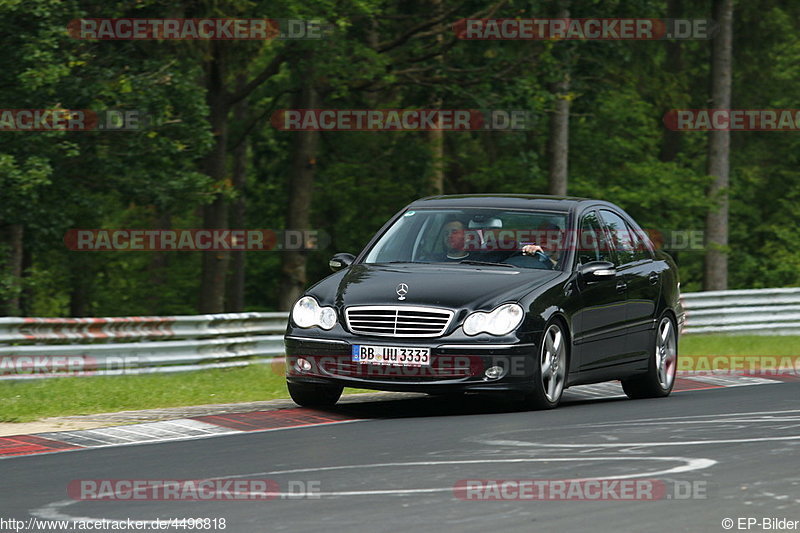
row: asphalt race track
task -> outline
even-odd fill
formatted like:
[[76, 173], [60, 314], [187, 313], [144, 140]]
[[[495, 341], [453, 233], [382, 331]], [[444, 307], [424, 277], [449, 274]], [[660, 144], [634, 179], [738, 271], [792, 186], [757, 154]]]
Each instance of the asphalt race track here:
[[[482, 396], [458, 400], [422, 397], [344, 405], [333, 410], [344, 421], [327, 425], [217, 436], [196, 440], [93, 449], [0, 459], [0, 516], [21, 519], [140, 519], [195, 517], [226, 518], [226, 532], [312, 531], [373, 532], [472, 531], [489, 532], [724, 531], [722, 519], [754, 518], [759, 522], [749, 530], [760, 531], [763, 518], [800, 520], [800, 381], [681, 392], [666, 399], [632, 401], [618, 397], [587, 399], [572, 393], [556, 411], [522, 412]], [[268, 501], [78, 501], [67, 496], [69, 481], [85, 479], [213, 479], [273, 479], [282, 492]], [[597, 501], [469, 500], [453, 491], [459, 480], [567, 480], [584, 478], [657, 480], [663, 490], [656, 500]], [[314, 490], [304, 496], [289, 495], [304, 486]]]

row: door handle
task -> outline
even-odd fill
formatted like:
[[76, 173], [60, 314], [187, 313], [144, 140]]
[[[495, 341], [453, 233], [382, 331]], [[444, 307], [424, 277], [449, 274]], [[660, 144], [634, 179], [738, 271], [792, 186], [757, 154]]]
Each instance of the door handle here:
[[654, 285], [658, 283], [659, 279], [659, 273], [657, 272], [651, 272], [648, 278], [650, 283]]
[[627, 283], [623, 281], [619, 281], [616, 285], [616, 288], [618, 292], [624, 292], [627, 288]]

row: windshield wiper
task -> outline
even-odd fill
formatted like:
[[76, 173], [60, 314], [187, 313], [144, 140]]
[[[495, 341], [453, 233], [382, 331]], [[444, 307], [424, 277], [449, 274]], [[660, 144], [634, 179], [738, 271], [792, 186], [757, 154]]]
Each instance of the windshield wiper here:
[[497, 266], [511, 268], [519, 268], [514, 265], [509, 264], [505, 263], [498, 263], [482, 261], [472, 260], [463, 260], [458, 262], [460, 264], [465, 264], [483, 266]]

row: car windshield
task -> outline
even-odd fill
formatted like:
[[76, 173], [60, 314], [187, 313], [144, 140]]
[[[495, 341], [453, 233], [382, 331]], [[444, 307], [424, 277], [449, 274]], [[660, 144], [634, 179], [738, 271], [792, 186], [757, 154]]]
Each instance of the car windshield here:
[[[409, 209], [388, 229], [366, 254], [363, 263], [440, 263], [491, 264], [500, 266], [539, 269], [561, 269], [564, 258], [563, 243], [566, 226], [566, 214], [558, 212], [465, 208], [461, 209]], [[541, 252], [537, 252], [536, 246], [541, 247]]]

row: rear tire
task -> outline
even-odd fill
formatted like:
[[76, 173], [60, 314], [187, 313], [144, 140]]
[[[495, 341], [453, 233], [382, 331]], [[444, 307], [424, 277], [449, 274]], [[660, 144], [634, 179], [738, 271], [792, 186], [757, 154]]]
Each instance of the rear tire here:
[[562, 398], [568, 372], [569, 354], [569, 339], [564, 326], [557, 320], [548, 324], [543, 335], [534, 377], [535, 386], [533, 391], [526, 393], [524, 400], [525, 406], [530, 409], [539, 410], [552, 409], [558, 406]]
[[644, 374], [622, 380], [622, 387], [627, 396], [632, 399], [665, 397], [669, 395], [674, 387], [678, 353], [677, 348], [677, 337], [675, 324], [671, 317], [667, 315], [661, 318], [655, 332], [655, 337], [648, 365], [648, 371]]
[[287, 386], [292, 400], [297, 404], [303, 407], [329, 407], [335, 405], [339, 399], [343, 391], [343, 386], [328, 385], [306, 384], [287, 382]]

